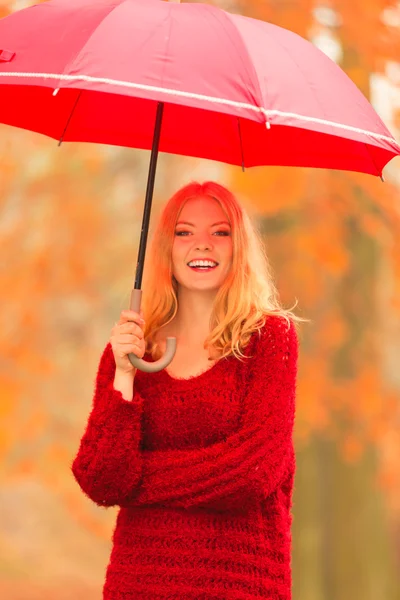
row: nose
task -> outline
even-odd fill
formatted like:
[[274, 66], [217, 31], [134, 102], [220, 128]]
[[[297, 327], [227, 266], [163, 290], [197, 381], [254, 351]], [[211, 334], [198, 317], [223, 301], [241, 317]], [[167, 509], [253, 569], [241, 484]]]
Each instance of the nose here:
[[200, 250], [206, 249], [210, 250], [212, 247], [212, 243], [209, 241], [205, 242], [198, 242], [197, 245], [197, 249]]

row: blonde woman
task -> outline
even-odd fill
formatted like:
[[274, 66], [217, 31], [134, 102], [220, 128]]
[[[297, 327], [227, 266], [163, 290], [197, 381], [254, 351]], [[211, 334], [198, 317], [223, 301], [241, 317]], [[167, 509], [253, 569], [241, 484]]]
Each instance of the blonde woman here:
[[[97, 373], [92, 410], [71, 470], [84, 493], [99, 506], [119, 506], [103, 591], [104, 600], [291, 600], [291, 513], [295, 463], [293, 439], [298, 353], [297, 323], [304, 320], [281, 307], [260, 235], [232, 192], [215, 182], [189, 184], [177, 192], [165, 206], [154, 233], [146, 262], [141, 315], [124, 310], [102, 355]], [[158, 360], [165, 349], [165, 338], [173, 334], [177, 339], [177, 353], [168, 367], [154, 374], [134, 369], [127, 355], [132, 352], [148, 361]]]

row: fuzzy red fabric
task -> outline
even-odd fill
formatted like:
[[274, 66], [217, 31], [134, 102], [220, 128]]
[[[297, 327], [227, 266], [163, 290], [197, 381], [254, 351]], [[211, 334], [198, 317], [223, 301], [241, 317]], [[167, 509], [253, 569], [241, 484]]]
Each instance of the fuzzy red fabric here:
[[72, 467], [73, 474], [84, 493], [99, 506], [119, 506], [113, 537], [113, 546], [103, 588], [103, 600], [290, 600], [292, 595], [291, 556], [292, 495], [295, 470], [293, 436], [297, 375], [298, 341], [295, 325], [278, 316], [268, 317], [260, 333], [254, 332], [244, 352], [243, 362], [232, 356], [220, 360], [201, 374], [187, 379], [172, 378], [165, 369], [156, 373], [136, 372], [133, 401], [127, 401], [113, 387], [115, 363], [110, 343], [104, 350], [97, 373], [92, 409]]

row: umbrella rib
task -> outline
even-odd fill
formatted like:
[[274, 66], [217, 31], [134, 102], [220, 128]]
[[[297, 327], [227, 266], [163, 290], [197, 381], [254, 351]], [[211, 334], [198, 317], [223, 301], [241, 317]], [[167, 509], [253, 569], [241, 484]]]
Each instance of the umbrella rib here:
[[97, 24], [95, 28], [93, 29], [88, 37], [84, 42], [82, 46], [76, 53], [75, 57], [66, 64], [63, 75], [65, 75], [65, 71], [71, 67], [76, 61], [84, 49], [87, 44], [88, 44], [95, 34], [97, 30], [110, 15], [117, 7], [117, 5], [112, 5], [109, 11], [104, 14], [101, 19]]
[[[257, 89], [258, 95], [258, 99], [256, 99], [257, 105], [261, 107], [263, 103], [263, 96], [259, 80], [250, 55], [249, 51], [241, 34], [230, 17], [230, 13], [223, 11], [212, 9], [211, 5], [209, 8], [209, 12], [224, 29], [233, 46], [236, 51], [236, 43], [231, 34], [234, 33], [245, 53], [248, 60], [247, 64], [240, 52], [237, 53], [249, 78], [254, 84]], [[228, 22], [230, 26], [230, 29], [226, 26]], [[264, 115], [268, 120], [268, 115], [264, 113]], [[221, 17], [224, 17], [225, 23]]]
[[73, 114], [75, 110], [79, 100], [82, 93], [82, 90], [80, 90], [77, 98], [75, 101], [74, 105], [71, 112], [69, 116], [63, 132], [59, 141], [58, 146], [61, 146], [65, 134], [68, 126], [71, 120]]
[[382, 171], [379, 170], [377, 166], [373, 155], [369, 146], [366, 143], [364, 144], [367, 150], [367, 152], [376, 170], [378, 177], [379, 175], [381, 179], [383, 182], [383, 178]]

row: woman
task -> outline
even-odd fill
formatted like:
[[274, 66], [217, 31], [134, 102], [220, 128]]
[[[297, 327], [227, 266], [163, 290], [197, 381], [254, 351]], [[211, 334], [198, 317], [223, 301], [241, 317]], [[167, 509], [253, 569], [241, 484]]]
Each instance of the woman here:
[[[291, 514], [295, 461], [293, 440], [298, 350], [295, 321], [305, 321], [280, 305], [261, 237], [232, 193], [217, 183], [189, 184], [175, 194], [166, 205], [154, 233], [148, 260], [151, 269], [145, 274], [141, 315], [124, 310], [101, 357], [97, 374], [92, 410], [71, 470], [85, 494], [100, 506], [119, 506], [111, 553], [102, 594], [105, 600], [230, 600], [289, 600], [291, 596]], [[146, 360], [157, 360], [165, 350], [165, 337], [172, 335], [177, 338], [177, 352], [168, 368], [153, 374], [134, 369], [127, 355], [131, 352]]]

